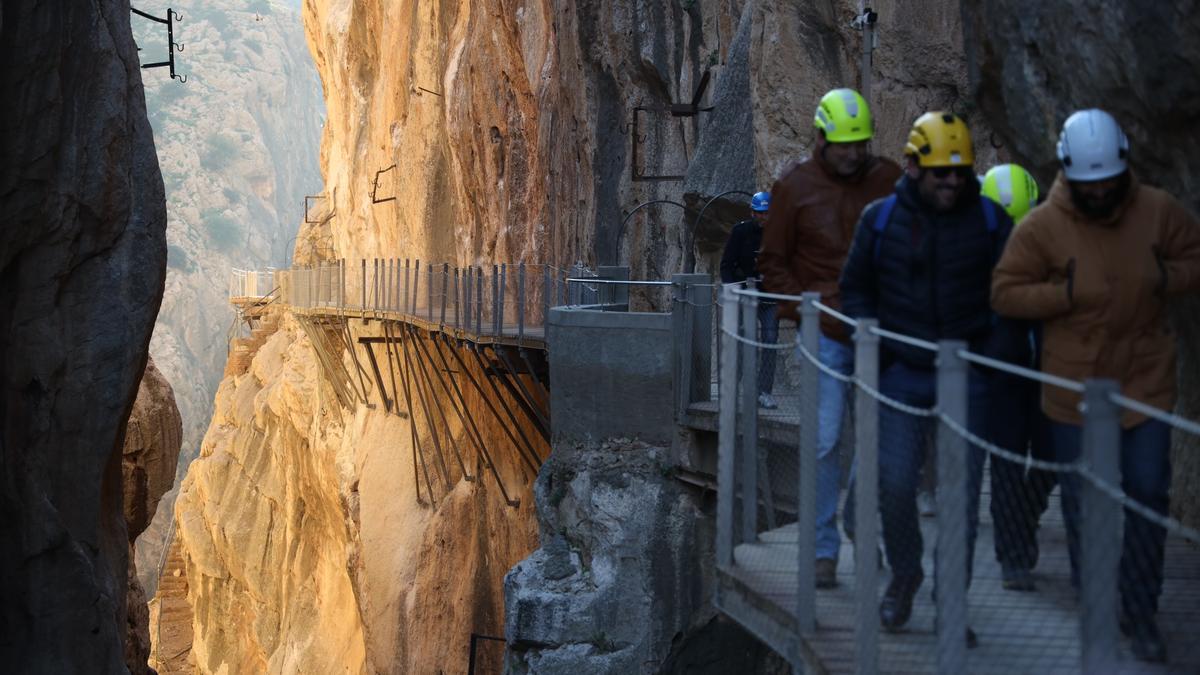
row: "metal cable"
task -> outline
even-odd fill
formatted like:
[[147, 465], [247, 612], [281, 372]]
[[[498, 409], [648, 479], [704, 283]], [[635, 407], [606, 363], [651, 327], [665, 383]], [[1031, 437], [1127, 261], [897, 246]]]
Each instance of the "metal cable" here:
[[839, 311], [827, 306], [819, 301], [815, 301], [814, 306], [820, 311], [831, 316], [844, 323], [853, 327], [857, 328], [859, 324], [858, 321]]
[[1164, 528], [1168, 533], [1176, 535], [1200, 545], [1200, 532], [1184, 525], [1177, 520], [1168, 516], [1164, 516], [1128, 496], [1119, 488], [1113, 486], [1092, 472], [1090, 468], [1080, 465], [1076, 470], [1079, 475], [1090, 482], [1097, 488], [1119, 504], [1157, 525]]
[[935, 417], [938, 413], [936, 408], [923, 408], [909, 405], [883, 395], [880, 391], [866, 384], [855, 376], [842, 374], [824, 364], [809, 351], [801, 343], [797, 342], [797, 350], [804, 358], [814, 365], [823, 373], [841, 382], [853, 385], [880, 403], [897, 411], [917, 417]]
[[723, 328], [721, 332], [739, 342], [757, 347], [757, 348], [783, 351], [791, 348], [791, 345], [784, 343], [764, 343], [756, 341], [728, 331]]
[[1085, 388], [1082, 383], [1069, 379], [1047, 374], [1039, 371], [1011, 364], [992, 358], [975, 354], [966, 350], [958, 350], [957, 355], [966, 361], [1037, 381], [1079, 393], [1083, 393]]
[[880, 328], [875, 328], [870, 331], [880, 337], [935, 353], [939, 351], [939, 347], [936, 343]]
[[1023, 455], [1009, 451], [976, 435], [945, 414], [940, 414], [939, 419], [947, 428], [972, 444], [992, 454], [1021, 465], [1028, 463], [1031, 468], [1049, 472], [1062, 473], [1077, 472], [1080, 467], [1079, 462], [1053, 462], [1029, 458]]
[[1109, 399], [1117, 405], [1162, 422], [1174, 428], [1191, 434], [1200, 436], [1200, 423], [1195, 422], [1177, 415], [1163, 411], [1152, 406], [1119, 394], [1112, 394]]

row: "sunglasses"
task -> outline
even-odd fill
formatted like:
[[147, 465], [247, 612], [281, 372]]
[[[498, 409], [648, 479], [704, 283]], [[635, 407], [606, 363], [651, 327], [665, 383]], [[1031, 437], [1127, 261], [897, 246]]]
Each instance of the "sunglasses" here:
[[974, 177], [973, 169], [969, 167], [936, 167], [928, 169], [933, 176], [938, 179], [945, 179], [949, 177], [953, 174], [957, 176], [964, 181]]

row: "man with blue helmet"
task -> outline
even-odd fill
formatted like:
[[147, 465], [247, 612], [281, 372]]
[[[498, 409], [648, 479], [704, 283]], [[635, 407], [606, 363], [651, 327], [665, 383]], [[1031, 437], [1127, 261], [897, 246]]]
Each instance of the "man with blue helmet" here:
[[[732, 230], [722, 257], [720, 268], [723, 283], [739, 283], [749, 279], [761, 279], [755, 263], [761, 247], [763, 228], [768, 216], [770, 197], [769, 193], [761, 191], [753, 195], [751, 203], [752, 218], [737, 223]], [[772, 395], [775, 367], [775, 351], [768, 349], [761, 350], [758, 378], [759, 390], [759, 406], [768, 409], [778, 408]], [[758, 319], [761, 343], [775, 343], [778, 335], [778, 321], [775, 302], [765, 301], [759, 303]]]

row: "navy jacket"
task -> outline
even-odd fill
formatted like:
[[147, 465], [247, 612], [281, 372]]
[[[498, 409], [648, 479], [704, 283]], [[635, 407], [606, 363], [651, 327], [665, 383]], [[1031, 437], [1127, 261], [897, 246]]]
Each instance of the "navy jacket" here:
[[[881, 328], [926, 340], [959, 339], [967, 341], [972, 351], [1026, 366], [1030, 361], [1027, 325], [999, 318], [990, 307], [991, 276], [1014, 224], [1000, 207], [994, 208], [996, 227], [989, 232], [977, 181], [968, 182], [956, 208], [941, 214], [925, 206], [918, 196], [916, 182], [905, 176], [896, 184], [897, 201], [883, 232], [876, 232], [875, 223], [885, 200], [874, 201], [862, 213], [840, 282], [844, 311], [852, 317], [877, 317]], [[885, 339], [882, 343], [885, 363], [897, 358], [915, 367], [932, 368], [936, 359], [933, 353]]]
[[756, 260], [761, 247], [763, 228], [754, 219], [740, 221], [732, 229], [724, 250], [720, 265], [722, 283], [737, 283], [749, 278], [757, 278]]

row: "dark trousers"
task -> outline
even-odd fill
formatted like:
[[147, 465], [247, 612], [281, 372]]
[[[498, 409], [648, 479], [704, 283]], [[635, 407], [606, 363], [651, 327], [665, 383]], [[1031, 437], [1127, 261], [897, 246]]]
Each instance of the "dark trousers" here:
[[[1162, 589], [1166, 530], [1131, 511], [1125, 510], [1119, 577], [1122, 611], [1134, 621], [1148, 619], [1156, 613]], [[1156, 512], [1166, 516], [1169, 507], [1168, 492], [1171, 480], [1170, 451], [1170, 427], [1162, 422], [1151, 420], [1122, 431], [1120, 457], [1121, 487], [1125, 494]], [[1073, 583], [1078, 587], [1080, 546], [1080, 495], [1084, 480], [1075, 474], [1066, 474], [1061, 477], [1063, 510], [1067, 528]], [[1080, 457], [1082, 431], [1080, 426], [1055, 422], [1051, 426], [1054, 449], [1058, 461], [1069, 462]]]
[[[916, 497], [927, 445], [925, 441], [937, 422], [932, 418], [913, 416], [881, 404], [879, 408], [879, 504], [886, 555], [895, 578], [913, 578], [922, 573], [923, 540], [919, 525]], [[883, 395], [911, 406], [932, 407], [936, 402], [936, 370], [917, 369], [898, 361], [880, 375], [880, 388]], [[966, 563], [970, 574], [978, 523], [978, 509], [985, 454], [983, 449], [970, 445], [968, 451], [967, 474], [967, 511], [961, 515], [967, 519]], [[973, 433], [986, 436], [985, 422], [989, 408], [988, 377], [972, 368], [969, 378], [968, 427]], [[939, 512], [939, 518], [955, 515]], [[953, 433], [943, 428], [937, 433]]]
[[[990, 510], [994, 525], [994, 542], [996, 558], [1004, 569], [1034, 569], [1038, 558], [1037, 530], [1040, 518], [1047, 508], [1049, 495], [1058, 480], [1054, 473], [1036, 469], [1026, 469], [1025, 465], [992, 455], [990, 476], [992, 494]], [[1040, 409], [1040, 386], [1038, 382], [993, 372], [990, 376], [992, 394], [988, 425], [992, 442], [1013, 453], [1041, 460], [1053, 460], [1049, 439], [1048, 422]]]
[[[777, 305], [773, 302], [760, 302], [757, 312], [758, 328], [759, 328], [758, 341], [767, 344], [774, 344], [778, 342], [779, 321], [777, 315]], [[758, 378], [759, 393], [772, 393], [776, 367], [776, 349], [760, 349], [759, 359]]]

